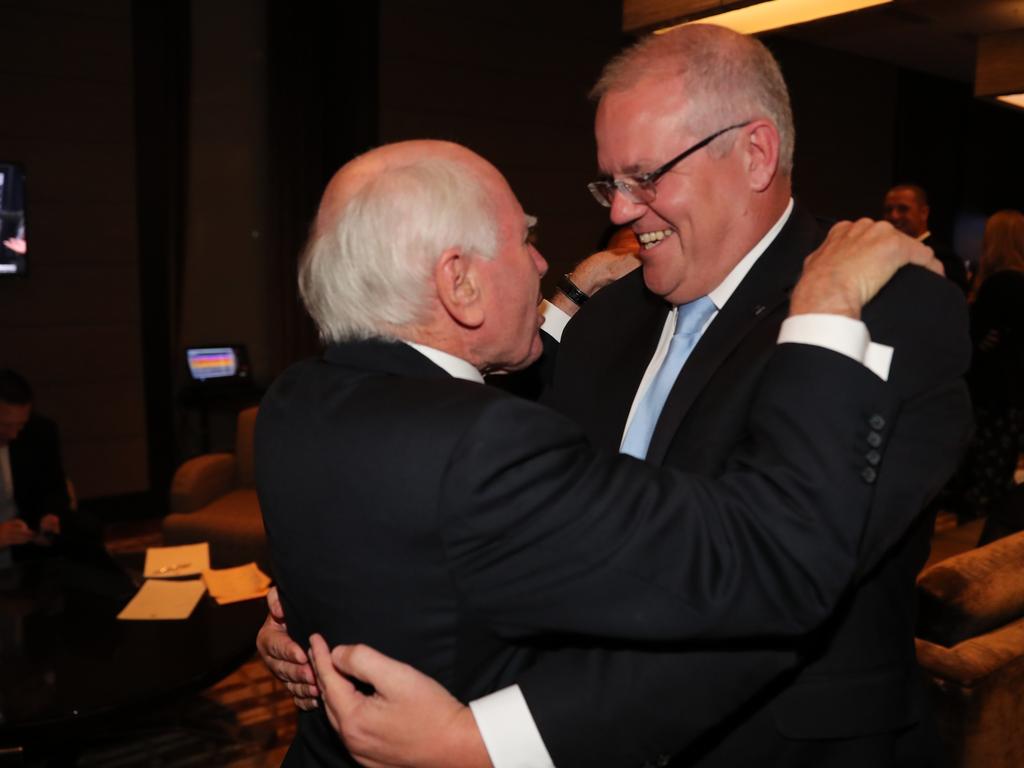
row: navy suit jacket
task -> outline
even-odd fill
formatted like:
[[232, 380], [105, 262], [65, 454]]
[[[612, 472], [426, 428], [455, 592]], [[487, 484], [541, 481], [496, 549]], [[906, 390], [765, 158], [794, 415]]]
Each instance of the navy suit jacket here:
[[[860, 549], [857, 584], [825, 626], [798, 642], [767, 640], [665, 647], [646, 669], [623, 657], [582, 659], [575, 674], [566, 666], [543, 663], [521, 676], [520, 683], [557, 766], [573, 764], [575, 744], [563, 742], [560, 723], [572, 707], [581, 713], [580, 726], [596, 733], [592, 765], [629, 740], [663, 745], [668, 753], [686, 748], [683, 764], [732, 765], [770, 763], [782, 739], [854, 739], [919, 727], [924, 719], [913, 646], [915, 576], [927, 557], [932, 520], [921, 511], [955, 468], [971, 428], [970, 405], [962, 379], [970, 358], [965, 301], [955, 285], [919, 268], [905, 268], [862, 312], [874, 341], [896, 348], [887, 388], [899, 406], [889, 444], [865, 450], [866, 474], [877, 479], [874, 509]], [[780, 234], [753, 267], [695, 347], [666, 402], [651, 443], [648, 461], [713, 477], [730, 467], [730, 452], [749, 437], [747, 418], [805, 258], [824, 238], [816, 221], [798, 206]], [[595, 295], [568, 325], [558, 350], [554, 384], [546, 401], [581, 425], [596, 447], [617, 451], [629, 408], [658, 341], [669, 307], [645, 288], [640, 269]], [[731, 708], [732, 716], [704, 734], [713, 714]], [[819, 446], [822, 453], [845, 449], [827, 441]], [[764, 524], [772, 525], [772, 511], [765, 509]]]

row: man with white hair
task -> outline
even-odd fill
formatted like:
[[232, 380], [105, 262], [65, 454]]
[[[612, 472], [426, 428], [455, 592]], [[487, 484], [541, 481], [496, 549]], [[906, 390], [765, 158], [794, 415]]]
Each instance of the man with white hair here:
[[[819, 310], [834, 312], [856, 335], [860, 306], [906, 260], [931, 261], [926, 249], [866, 221], [839, 228], [816, 256], [793, 298], [792, 317], [751, 413], [749, 444], [733, 452], [734, 466], [717, 481], [649, 467], [629, 457], [594, 454], [576, 426], [540, 406], [480, 385], [482, 372], [523, 368], [540, 356], [538, 290], [546, 265], [529, 240], [533, 219], [525, 214], [501, 174], [483, 159], [458, 145], [424, 141], [385, 146], [348, 163], [329, 183], [300, 272], [300, 291], [328, 346], [322, 358], [297, 364], [280, 376], [262, 402], [256, 430], [256, 479], [279, 587], [296, 637], [323, 630], [333, 642], [364, 639], [438, 677], [461, 696], [476, 696], [510, 682], [562, 634], [659, 641], [681, 638], [806, 631], [827, 616], [849, 580], [872, 491], [862, 476], [871, 419], [894, 419], [884, 383], [847, 348], [841, 355], [803, 342], [802, 319]], [[304, 713], [287, 765], [349, 764], [323, 716]], [[461, 753], [486, 758], [485, 747], [473, 731]], [[822, 457], [820, 442], [847, 446]], [[769, 531], [761, 518], [769, 512], [775, 521]]]
[[[550, 403], [581, 425], [595, 446], [630, 453], [655, 464], [715, 476], [728, 466], [728, 455], [749, 436], [747, 421], [804, 260], [823, 240], [816, 220], [793, 201], [791, 186], [794, 134], [787, 90], [776, 62], [760, 42], [718, 27], [694, 25], [643, 40], [608, 64], [596, 88], [598, 164], [605, 175], [589, 187], [615, 223], [630, 226], [641, 241], [641, 268], [592, 297], [564, 331]], [[675, 645], [660, 676], [619, 658], [579, 662], [577, 673], [545, 660], [516, 677], [549, 753], [524, 757], [506, 749], [483, 713], [476, 716], [495, 765], [629, 765], [635, 754], [626, 745], [657, 743], [670, 753], [689, 746], [680, 760], [692, 765], [876, 766], [929, 764], [931, 747], [913, 647], [914, 577], [927, 555], [932, 521], [921, 511], [955, 467], [969, 431], [970, 409], [962, 379], [969, 357], [964, 301], [952, 285], [920, 270], [902, 270], [864, 313], [881, 374], [901, 406], [891, 445], [866, 450], [864, 480], [875, 485], [874, 510], [859, 553], [857, 582], [825, 625], [799, 641]], [[392, 737], [412, 719], [402, 707], [390, 724], [376, 718], [401, 702], [374, 697], [365, 705], [350, 691], [344, 732], [350, 747], [382, 764], [432, 765], [423, 755], [444, 742], [444, 728], [430, 728], [434, 743], [403, 752]], [[674, 351], [678, 320], [703, 307], [699, 339], [683, 360]], [[579, 730], [592, 735], [584, 750], [555, 726], [566, 710], [575, 712]], [[344, 670], [376, 684], [386, 665], [376, 658], [370, 668], [357, 664]], [[414, 690], [412, 680], [389, 676], [397, 693]], [[721, 722], [694, 743], [694, 736], [716, 716]], [[822, 443], [822, 455], [842, 446]], [[866, 438], [877, 443], [881, 436], [872, 428]], [[828, 337], [831, 320], [818, 324]]]

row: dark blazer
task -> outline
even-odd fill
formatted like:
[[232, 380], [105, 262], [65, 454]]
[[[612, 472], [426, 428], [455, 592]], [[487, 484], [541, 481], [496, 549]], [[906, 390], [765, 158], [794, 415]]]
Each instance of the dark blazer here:
[[[750, 414], [751, 445], [736, 451], [736, 470], [718, 481], [655, 469], [628, 457], [593, 453], [576, 425], [543, 407], [478, 384], [453, 379], [406, 344], [371, 341], [333, 345], [322, 358], [292, 366], [275, 383], [261, 404], [256, 431], [256, 475], [260, 500], [290, 632], [302, 644], [312, 631], [322, 631], [330, 643], [364, 641], [431, 674], [458, 696], [468, 700], [509, 683], [548, 649], [576, 645], [581, 635], [648, 640], [763, 632], [794, 633], [815, 625], [832, 610], [854, 571], [873, 486], [863, 476], [870, 423], [894, 419], [886, 388], [864, 368], [833, 352], [787, 344], [774, 355]], [[300, 715], [299, 733], [286, 764], [351, 764], [319, 710]], [[592, 735], [574, 728], [572, 717], [560, 725], [582, 743]], [[823, 457], [816, 447], [821, 441], [847, 446]], [[840, 487], [836, 503], [824, 504], [825, 488]], [[779, 518], [769, 530], [761, 518], [766, 509]]]
[[949, 245], [937, 240], [930, 235], [921, 242], [932, 248], [936, 258], [941, 262], [945, 271], [945, 276], [955, 284], [966, 294], [969, 288], [967, 272], [964, 262], [952, 249]]
[[[970, 405], [961, 379], [970, 357], [965, 303], [954, 285], [916, 267], [902, 270], [862, 313], [874, 341], [896, 347], [887, 388], [900, 405], [890, 445], [865, 452], [866, 476], [878, 477], [873, 511], [861, 548], [858, 583], [828, 623], [799, 643], [756, 642], [680, 647], [656, 663], [644, 690], [636, 664], [583, 661], [576, 676], [544, 664], [519, 679], [543, 736], [558, 765], [571, 764], [573, 745], [562, 743], [558, 724], [570, 708], [601, 697], [612, 703], [599, 719], [579, 724], [597, 734], [594, 755], [608, 754], [626, 739], [672, 741], [664, 727], [675, 718], [677, 748], [690, 744], [682, 763], [704, 765], [839, 765], [857, 753], [859, 739], [875, 745], [878, 735], [918, 728], [923, 718], [913, 649], [914, 577], [927, 556], [931, 523], [920, 511], [954, 469], [970, 430]], [[824, 237], [813, 219], [798, 207], [776, 240], [754, 266], [695, 347], [667, 401], [647, 454], [651, 462], [712, 476], [729, 467], [729, 452], [750, 437], [746, 424], [752, 400], [773, 347], [803, 260]], [[581, 425], [597, 447], [617, 451], [629, 408], [661, 332], [669, 306], [646, 290], [640, 269], [593, 297], [568, 326], [559, 350], [554, 387], [548, 401]], [[694, 743], [700, 729], [712, 719], [708, 706], [726, 707], [724, 688], [743, 689], [747, 691], [732, 702], [734, 715]], [[860, 765], [889, 766], [888, 757], [869, 750]], [[792, 753], [793, 746], [822, 748], [815, 753]], [[843, 448], [833, 443], [821, 443], [822, 455]], [[800, 656], [801, 666], [781, 676]], [[740, 705], [760, 688], [759, 697]]]
[[16, 439], [10, 443], [9, 450], [12, 476], [19, 515], [30, 527], [37, 531], [42, 516], [53, 514], [63, 517], [69, 508], [69, 499], [61, 455], [57, 429], [54, 422], [34, 412]]

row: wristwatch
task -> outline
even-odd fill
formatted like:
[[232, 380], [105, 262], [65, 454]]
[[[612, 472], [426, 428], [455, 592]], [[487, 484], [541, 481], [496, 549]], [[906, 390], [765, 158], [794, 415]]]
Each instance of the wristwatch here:
[[575, 285], [571, 279], [568, 273], [562, 276], [557, 285], [557, 287], [567, 298], [578, 306], [582, 306], [590, 297]]

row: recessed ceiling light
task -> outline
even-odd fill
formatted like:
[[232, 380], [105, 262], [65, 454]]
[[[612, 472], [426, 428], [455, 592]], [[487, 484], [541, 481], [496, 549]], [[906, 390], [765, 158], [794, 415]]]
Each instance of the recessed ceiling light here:
[[[711, 23], [729, 28], [745, 34], [751, 34], [794, 25], [889, 3], [893, 0], [765, 0], [767, 1], [714, 15], [706, 16], [689, 23]], [[657, 30], [658, 34], [683, 25], [678, 24]]]

